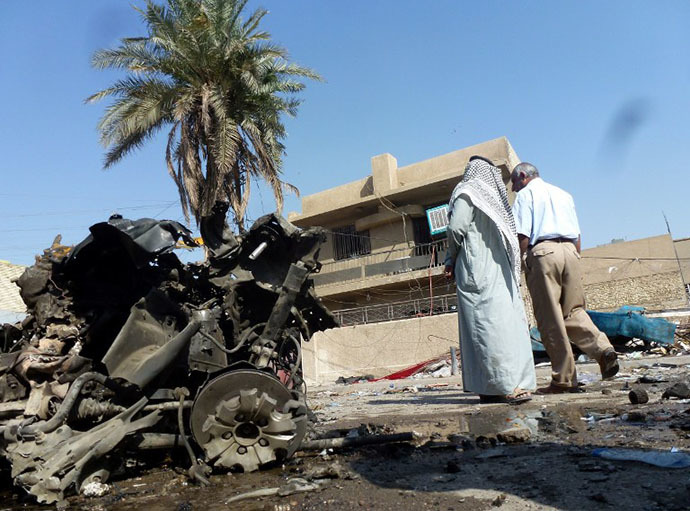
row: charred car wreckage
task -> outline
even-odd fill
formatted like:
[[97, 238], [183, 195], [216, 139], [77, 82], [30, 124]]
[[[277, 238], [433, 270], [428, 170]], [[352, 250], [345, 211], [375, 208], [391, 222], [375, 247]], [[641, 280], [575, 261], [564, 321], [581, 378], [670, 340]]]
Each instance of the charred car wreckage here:
[[190, 232], [178, 222], [143, 219], [132, 221], [115, 216], [90, 228], [91, 234], [71, 250], [54, 243], [17, 281], [30, 315], [19, 325], [5, 325], [0, 344], [0, 454], [10, 463], [12, 480], [43, 503], [56, 502], [94, 482], [103, 482], [130, 457], [136, 458], [147, 449], [185, 448], [191, 461], [190, 476], [203, 483], [213, 469], [250, 471], [291, 456], [300, 445], [307, 427], [307, 412], [301, 368], [301, 340], [308, 340], [314, 332], [335, 326], [335, 320], [315, 296], [309, 275], [321, 269], [316, 257], [326, 234], [319, 228], [300, 230], [275, 214], [262, 217], [248, 231], [235, 236], [225, 223], [227, 205], [217, 204], [213, 214], [201, 220], [200, 228], [208, 259], [203, 263], [182, 264], [172, 250], [178, 243], [195, 244]]

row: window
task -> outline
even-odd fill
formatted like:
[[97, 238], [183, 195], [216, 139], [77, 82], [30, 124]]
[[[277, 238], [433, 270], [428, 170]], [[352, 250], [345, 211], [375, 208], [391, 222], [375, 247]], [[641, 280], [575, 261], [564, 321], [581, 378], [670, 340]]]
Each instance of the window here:
[[334, 259], [339, 260], [364, 255], [371, 253], [371, 247], [369, 231], [356, 231], [354, 225], [350, 225], [344, 227], [333, 229]]
[[413, 230], [414, 240], [416, 245], [428, 244], [433, 241], [426, 216], [422, 217], [413, 217]]

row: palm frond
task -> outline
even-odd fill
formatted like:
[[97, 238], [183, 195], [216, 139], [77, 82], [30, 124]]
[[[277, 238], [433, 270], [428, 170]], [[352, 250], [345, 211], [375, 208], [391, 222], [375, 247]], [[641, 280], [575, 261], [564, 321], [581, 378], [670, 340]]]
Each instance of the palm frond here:
[[216, 199], [229, 199], [237, 224], [241, 228], [250, 195], [251, 181], [256, 178], [266, 181], [273, 191], [279, 210], [282, 206], [284, 193], [298, 193], [297, 188], [280, 180], [286, 132], [282, 117], [295, 115], [301, 102], [296, 96], [305, 89], [304, 79], [322, 80], [316, 72], [290, 62], [286, 49], [272, 42], [269, 33], [260, 28], [267, 13], [266, 9], [257, 9], [244, 16], [248, 0], [147, 0], [144, 8], [136, 8], [147, 30], [147, 36], [123, 38], [117, 48], [99, 50], [93, 54], [92, 64], [95, 68], [123, 70], [127, 76], [86, 98], [89, 103], [106, 99], [111, 99], [99, 124], [101, 141], [107, 147], [105, 166], [110, 166], [145, 143], [164, 126], [170, 126], [165, 151], [165, 165], [177, 188], [186, 219], [193, 215], [197, 221], [212, 208]]

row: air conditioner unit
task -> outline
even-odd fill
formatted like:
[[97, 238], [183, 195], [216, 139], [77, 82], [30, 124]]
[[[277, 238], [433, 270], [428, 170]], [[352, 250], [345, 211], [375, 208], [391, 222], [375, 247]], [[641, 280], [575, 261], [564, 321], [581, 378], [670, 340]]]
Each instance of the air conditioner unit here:
[[449, 222], [448, 215], [448, 204], [443, 205], [432, 208], [426, 210], [426, 214], [431, 235], [435, 235], [446, 231]]

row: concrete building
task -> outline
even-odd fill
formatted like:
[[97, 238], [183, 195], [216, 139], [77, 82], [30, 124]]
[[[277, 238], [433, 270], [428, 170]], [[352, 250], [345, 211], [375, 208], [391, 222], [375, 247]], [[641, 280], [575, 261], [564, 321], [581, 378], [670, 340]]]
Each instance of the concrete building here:
[[[435, 230], [437, 220], [443, 220], [443, 212], [453, 188], [460, 181], [470, 155], [481, 155], [490, 159], [501, 169], [505, 183], [509, 181], [510, 170], [520, 161], [506, 137], [493, 140], [410, 165], [398, 167], [396, 158], [388, 153], [371, 158], [371, 176], [302, 198], [302, 213], [289, 213], [289, 220], [299, 227], [322, 226], [329, 230], [329, 239], [321, 251], [322, 271], [314, 279], [317, 292], [331, 310], [380, 304], [386, 305], [396, 301], [423, 299], [450, 293], [441, 273], [446, 246], [444, 225]], [[438, 301], [435, 306], [446, 306]]]

